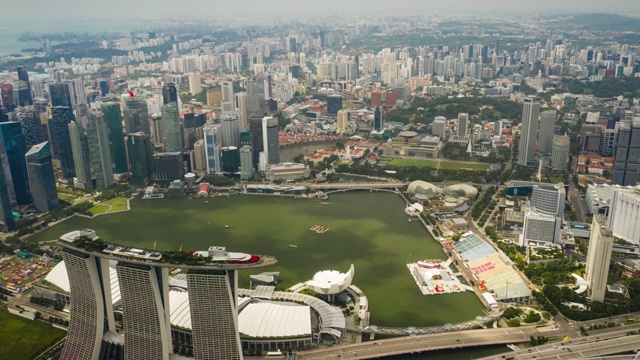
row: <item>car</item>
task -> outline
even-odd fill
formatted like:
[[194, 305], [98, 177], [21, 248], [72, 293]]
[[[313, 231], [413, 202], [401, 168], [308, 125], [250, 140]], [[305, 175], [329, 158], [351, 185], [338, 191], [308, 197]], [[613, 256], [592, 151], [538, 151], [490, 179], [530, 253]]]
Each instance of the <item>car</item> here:
[[373, 342], [373, 345], [378, 345], [378, 342]]

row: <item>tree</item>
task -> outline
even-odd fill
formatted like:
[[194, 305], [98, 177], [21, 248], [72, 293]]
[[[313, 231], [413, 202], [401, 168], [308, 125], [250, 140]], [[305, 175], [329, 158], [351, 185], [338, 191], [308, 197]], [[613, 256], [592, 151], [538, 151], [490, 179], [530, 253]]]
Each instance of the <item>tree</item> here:
[[345, 145], [341, 142], [336, 142], [336, 148], [339, 150], [343, 150], [345, 147]]

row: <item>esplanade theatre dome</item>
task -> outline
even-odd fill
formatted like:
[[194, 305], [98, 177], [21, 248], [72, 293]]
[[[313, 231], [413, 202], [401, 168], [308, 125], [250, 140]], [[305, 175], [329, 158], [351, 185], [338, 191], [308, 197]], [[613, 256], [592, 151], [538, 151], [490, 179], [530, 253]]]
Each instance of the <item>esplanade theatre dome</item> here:
[[440, 194], [441, 189], [431, 183], [419, 180], [417, 180], [410, 183], [408, 187], [407, 192], [417, 195], [421, 195], [429, 198], [434, 196]]
[[461, 183], [457, 184], [451, 185], [443, 189], [444, 193], [450, 196], [462, 197], [473, 198], [478, 194], [477, 188], [468, 184]]

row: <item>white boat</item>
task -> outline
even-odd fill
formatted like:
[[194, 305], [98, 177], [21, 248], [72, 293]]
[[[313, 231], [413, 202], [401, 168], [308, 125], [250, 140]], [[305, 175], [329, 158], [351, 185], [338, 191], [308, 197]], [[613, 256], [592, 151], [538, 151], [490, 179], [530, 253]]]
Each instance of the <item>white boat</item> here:
[[290, 247], [297, 248], [298, 246], [297, 245], [289, 244]]

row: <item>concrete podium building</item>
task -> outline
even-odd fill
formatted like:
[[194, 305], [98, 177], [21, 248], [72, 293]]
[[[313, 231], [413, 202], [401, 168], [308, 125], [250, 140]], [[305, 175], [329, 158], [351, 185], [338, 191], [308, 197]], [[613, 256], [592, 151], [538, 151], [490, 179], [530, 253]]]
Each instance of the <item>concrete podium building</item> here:
[[[60, 359], [104, 359], [121, 352], [116, 358], [128, 360], [166, 360], [178, 358], [173, 352], [168, 268], [186, 269], [194, 358], [206, 360], [221, 359], [243, 359], [238, 327], [237, 290], [237, 270], [261, 267], [274, 264], [276, 259], [269, 256], [229, 252], [223, 247], [211, 247], [207, 250], [187, 253], [154, 251], [104, 242], [91, 229], [69, 232], [60, 237], [57, 243], [61, 247], [67, 271], [71, 296], [70, 305], [70, 325], [67, 339]], [[123, 318], [123, 335], [116, 332], [113, 305], [113, 296], [120, 296]], [[112, 292], [109, 261], [115, 262], [119, 293]]]

